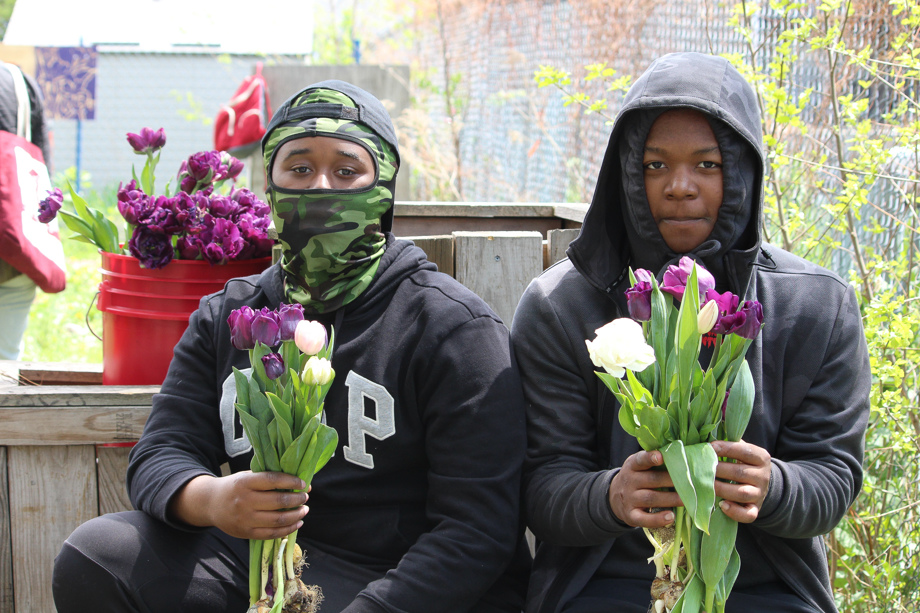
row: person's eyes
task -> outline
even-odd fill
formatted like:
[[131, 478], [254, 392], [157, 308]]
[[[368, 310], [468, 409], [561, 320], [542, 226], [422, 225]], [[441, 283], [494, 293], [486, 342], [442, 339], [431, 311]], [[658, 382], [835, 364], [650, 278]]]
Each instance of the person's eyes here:
[[705, 169], [721, 169], [722, 167], [721, 163], [707, 160], [700, 163], [699, 166]]
[[299, 164], [291, 167], [290, 171], [296, 174], [305, 175], [313, 171], [311, 169], [308, 165]]
[[659, 161], [653, 161], [644, 163], [644, 168], [651, 170], [657, 170], [662, 169], [665, 167], [663, 162]]
[[358, 174], [357, 172], [350, 168], [341, 168], [338, 172], [340, 175], [348, 177], [354, 176]]

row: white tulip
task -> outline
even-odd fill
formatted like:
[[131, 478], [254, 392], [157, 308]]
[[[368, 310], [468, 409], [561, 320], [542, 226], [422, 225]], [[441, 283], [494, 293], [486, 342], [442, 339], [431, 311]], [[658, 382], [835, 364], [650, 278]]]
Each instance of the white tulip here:
[[591, 361], [597, 366], [603, 368], [611, 375], [622, 378], [625, 374], [625, 370], [641, 371], [656, 361], [653, 348], [646, 343], [641, 325], [630, 318], [619, 318], [596, 330], [596, 337], [594, 342], [585, 340]]

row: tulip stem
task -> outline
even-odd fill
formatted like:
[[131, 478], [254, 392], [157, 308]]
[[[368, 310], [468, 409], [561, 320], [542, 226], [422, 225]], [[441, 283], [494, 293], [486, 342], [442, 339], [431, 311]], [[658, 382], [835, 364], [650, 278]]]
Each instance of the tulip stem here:
[[671, 553], [672, 555], [670, 567], [671, 581], [674, 582], [679, 581], [679, 575], [678, 570], [680, 554], [682, 548], [684, 516], [684, 507], [677, 507], [675, 510], [675, 531], [674, 540]]

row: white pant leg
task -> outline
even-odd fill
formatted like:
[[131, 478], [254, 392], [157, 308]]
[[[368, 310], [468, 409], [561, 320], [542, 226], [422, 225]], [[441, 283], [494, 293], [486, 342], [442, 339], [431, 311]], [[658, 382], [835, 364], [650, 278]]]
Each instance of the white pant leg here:
[[36, 285], [29, 277], [23, 274], [0, 284], [0, 359], [11, 360], [18, 360], [22, 352], [23, 346], [23, 337], [28, 322], [29, 312], [36, 293]]

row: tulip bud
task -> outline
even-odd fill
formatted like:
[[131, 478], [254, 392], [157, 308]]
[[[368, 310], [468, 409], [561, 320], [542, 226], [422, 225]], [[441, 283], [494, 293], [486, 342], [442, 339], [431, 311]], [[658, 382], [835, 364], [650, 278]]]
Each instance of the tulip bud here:
[[277, 310], [277, 315], [280, 326], [280, 337], [282, 341], [288, 341], [293, 340], [297, 325], [304, 320], [303, 307], [301, 304], [281, 304]]
[[719, 314], [718, 303], [714, 300], [709, 300], [699, 312], [697, 321], [699, 334], [703, 335], [709, 332], [715, 325], [718, 319]]
[[313, 356], [306, 363], [302, 377], [303, 382], [308, 385], [325, 385], [332, 381], [335, 373], [331, 366], [331, 362], [325, 358], [320, 358]]
[[277, 353], [270, 353], [262, 356], [262, 361], [266, 374], [269, 379], [274, 380], [281, 376], [284, 372], [284, 363], [282, 357]]
[[322, 324], [316, 321], [312, 321], [302, 320], [297, 323], [294, 332], [294, 340], [297, 347], [306, 355], [316, 355], [326, 344], [327, 340], [326, 329]]

